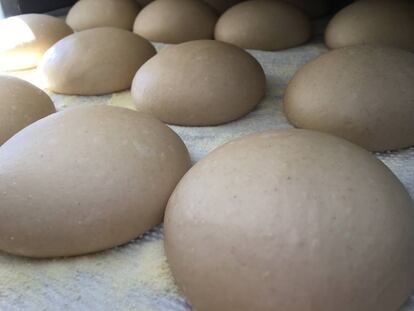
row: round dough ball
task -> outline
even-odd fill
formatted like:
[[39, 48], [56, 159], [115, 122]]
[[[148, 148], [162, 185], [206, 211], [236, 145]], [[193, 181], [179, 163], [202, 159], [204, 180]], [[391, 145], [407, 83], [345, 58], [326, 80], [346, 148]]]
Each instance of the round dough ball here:
[[210, 6], [199, 0], [155, 0], [146, 6], [137, 16], [134, 26], [134, 32], [151, 41], [167, 43], [180, 43], [193, 40], [213, 38], [215, 24], [217, 20], [217, 15]]
[[4, 71], [8, 71], [25, 69], [29, 69], [37, 66], [44, 53], [54, 44], [61, 39], [69, 35], [74, 31], [61, 19], [46, 15], [38, 14], [27, 14], [11, 17], [0, 21], [0, 70]]
[[48, 89], [57, 93], [76, 95], [98, 95], [116, 92], [130, 88], [134, 75], [144, 62], [157, 53], [154, 47], [145, 39], [128, 31], [114, 28], [95, 28], [76, 33], [67, 37], [56, 44], [45, 54], [39, 66], [39, 71]]
[[72, 7], [67, 16], [66, 21], [75, 31], [79, 31], [92, 28], [101, 27], [114, 27], [128, 30], [132, 30], [135, 19], [141, 8], [135, 0], [80, 0]]
[[173, 193], [167, 206], [164, 226], [166, 254], [175, 279], [194, 308], [199, 311], [233, 310], [244, 311], [272, 311], [276, 310], [291, 311], [346, 311], [369, 310], [384, 311], [397, 310], [409, 295], [414, 287], [414, 211], [410, 197], [396, 177], [374, 156], [353, 144], [336, 137], [316, 132], [301, 130], [280, 130], [251, 135], [232, 142], [216, 150], [198, 163], [184, 176]]
[[268, 0], [249, 0], [234, 6], [225, 12], [219, 19], [216, 25], [215, 32], [215, 39], [221, 41], [231, 43], [242, 48], [273, 51], [285, 49], [299, 45], [307, 41], [311, 35], [311, 24], [309, 19], [303, 12], [292, 5], [282, 1]]
[[36, 257], [53, 257], [78, 255], [98, 251], [128, 242], [161, 222], [167, 201], [177, 183], [190, 166], [190, 160], [186, 147], [177, 135], [165, 125], [150, 116], [126, 109], [107, 106], [87, 106], [67, 110], [47, 117], [24, 129], [3, 145], [0, 151], [0, 249], [13, 254]]
[[53, 103], [47, 94], [35, 86], [23, 80], [14, 77], [4, 76], [0, 76], [0, 145], [1, 145], [22, 129], [34, 122], [55, 112], [55, 108]]
[[295, 5], [305, 11], [310, 17], [315, 18], [320, 17], [328, 13], [329, 11], [330, 5], [330, 1], [328, 0], [283, 0], [285, 1]]
[[373, 151], [380, 151], [404, 148], [414, 145], [414, 54], [406, 51], [389, 47], [371, 46], [366, 45], [343, 48], [326, 53], [310, 62], [300, 69], [288, 85], [284, 99], [284, 109], [289, 121], [298, 127], [326, 132], [342, 137]]
[[229, 8], [243, 1], [244, 0], [202, 0], [205, 2], [215, 9], [218, 13], [222, 13], [228, 9]]
[[345, 8], [335, 15], [328, 25], [325, 36], [326, 45], [331, 48], [337, 48], [354, 45], [363, 44], [376, 44], [389, 45], [402, 48], [414, 52], [414, 2], [401, 0], [362, 0], [354, 3]]
[[147, 112], [152, 114], [162, 121], [172, 124], [191, 126], [201, 126], [222, 124], [239, 118], [252, 111], [265, 95], [266, 82], [263, 70], [259, 63], [249, 54], [243, 50], [228, 44], [211, 40], [200, 40], [169, 47], [164, 49], [155, 57], [142, 66], [135, 76], [131, 90], [137, 110]]

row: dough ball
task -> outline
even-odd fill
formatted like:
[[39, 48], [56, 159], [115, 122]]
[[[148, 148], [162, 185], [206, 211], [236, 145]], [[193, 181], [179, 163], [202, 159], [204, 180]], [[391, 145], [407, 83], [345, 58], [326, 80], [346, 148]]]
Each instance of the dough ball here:
[[414, 52], [414, 2], [401, 0], [361, 0], [350, 5], [342, 10], [332, 19], [327, 28], [325, 36], [326, 44], [331, 48], [337, 48], [354, 45], [363, 44], [378, 44], [389, 45], [402, 48]]
[[33, 85], [23, 80], [17, 78], [6, 76], [0, 76], [0, 146], [19, 131], [34, 122], [55, 112], [55, 108], [53, 103], [47, 94]]
[[107, 106], [89, 106], [70, 109], [44, 118], [21, 131], [0, 148], [0, 249], [13, 254], [36, 257], [53, 257], [78, 255], [98, 251], [128, 242], [161, 222], [167, 201], [177, 183], [190, 166], [190, 160], [186, 147], [175, 133], [159, 121], [147, 115], [126, 109]]
[[128, 30], [132, 30], [134, 21], [141, 8], [135, 0], [80, 0], [73, 6], [69, 12], [66, 20], [69, 26], [76, 31], [99, 27], [114, 27]]
[[222, 13], [228, 9], [229, 8], [243, 1], [244, 0], [202, 0], [205, 2], [215, 9], [218, 13]]
[[216, 150], [198, 163], [184, 176], [173, 193], [167, 206], [164, 227], [166, 253], [170, 266], [178, 284], [195, 309], [201, 311], [237, 310], [284, 311], [351, 311], [369, 310], [384, 311], [397, 310], [409, 296], [414, 286], [414, 210], [409, 195], [394, 175], [374, 156], [353, 144], [330, 135], [304, 130], [279, 130], [256, 134], [236, 140]]
[[266, 84], [264, 72], [259, 63], [248, 53], [234, 46], [224, 43], [211, 40], [199, 40], [185, 43], [163, 49], [158, 55], [150, 60], [136, 73], [131, 90], [138, 111], [149, 112], [162, 121], [172, 124], [191, 126], [217, 125], [237, 119], [245, 115], [255, 108], [264, 96]]
[[329, 11], [330, 5], [330, 1], [328, 0], [283, 0], [285, 1], [293, 4], [305, 11], [310, 17], [315, 18], [320, 17], [328, 13]]
[[360, 145], [371, 151], [380, 151], [404, 148], [414, 145], [414, 54], [406, 51], [390, 47], [370, 46], [366, 45], [343, 48], [326, 53], [302, 67], [288, 85], [284, 99], [284, 109], [289, 121], [298, 127], [316, 130], [333, 134], [342, 137]]
[[167, 43], [178, 43], [201, 39], [208, 39], [213, 38], [215, 24], [217, 20], [217, 16], [213, 9], [202, 1], [198, 0], [155, 0], [145, 7], [139, 14], [136, 19], [134, 26], [134, 32], [151, 41]]
[[49, 90], [58, 93], [76, 95], [98, 95], [116, 92], [130, 88], [134, 75], [144, 62], [156, 54], [154, 47], [144, 38], [125, 30], [113, 28], [95, 28], [76, 33], [62, 40], [52, 47], [44, 56], [40, 65], [39, 70]]
[[74, 31], [61, 19], [46, 15], [38, 14], [27, 14], [7, 18], [0, 21], [0, 71], [7, 71], [29, 69], [37, 66], [44, 53], [54, 44], [61, 39], [69, 35]]
[[216, 25], [215, 32], [215, 39], [221, 41], [233, 44], [242, 48], [273, 51], [285, 49], [299, 45], [307, 41], [311, 35], [311, 24], [309, 19], [303, 12], [292, 5], [282, 1], [270, 0], [249, 0], [234, 6], [225, 12], [219, 19]]

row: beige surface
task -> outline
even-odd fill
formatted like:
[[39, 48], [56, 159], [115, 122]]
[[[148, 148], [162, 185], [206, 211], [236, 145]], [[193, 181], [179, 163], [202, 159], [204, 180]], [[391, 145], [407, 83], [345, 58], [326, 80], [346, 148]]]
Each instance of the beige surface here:
[[[0, 311], [50, 310], [87, 311], [112, 311], [116, 310], [129, 311], [185, 311], [190, 310], [171, 279], [164, 255], [161, 230], [158, 229], [125, 246], [94, 255], [63, 260], [41, 261], [22, 259], [0, 254]], [[194, 163], [213, 149], [227, 141], [245, 134], [273, 128], [291, 128], [282, 112], [281, 105], [281, 96], [286, 88], [286, 84], [300, 66], [327, 50], [322, 43], [312, 43], [302, 47], [280, 52], [251, 52], [264, 67], [268, 79], [267, 96], [255, 111], [238, 121], [216, 127], [195, 128], [171, 127], [183, 138], [189, 149]], [[401, 151], [378, 155], [396, 174], [414, 198], [414, 148]], [[111, 95], [87, 97], [66, 96], [50, 94], [59, 110], [76, 105], [105, 104], [133, 108], [130, 92], [123, 92]], [[17, 73], [36, 83], [37, 78], [34, 72]], [[405, 306], [404, 311], [414, 311], [414, 298], [410, 305]]]

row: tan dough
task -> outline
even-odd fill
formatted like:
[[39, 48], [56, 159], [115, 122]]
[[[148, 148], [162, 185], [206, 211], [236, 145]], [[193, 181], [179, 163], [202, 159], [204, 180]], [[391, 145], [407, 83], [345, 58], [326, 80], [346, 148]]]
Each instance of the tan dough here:
[[316, 132], [301, 130], [279, 130], [256, 134], [236, 140], [214, 151], [195, 165], [182, 179], [169, 200], [165, 217], [164, 230], [167, 258], [176, 280], [191, 304], [197, 311], [221, 311], [226, 310], [249, 311], [334, 311], [384, 311], [397, 310], [409, 296], [414, 286], [414, 214], [413, 203], [403, 186], [387, 167], [368, 152], [342, 139]]
[[58, 93], [78, 95], [99, 95], [128, 89], [131, 85], [134, 75], [144, 62], [156, 54], [154, 47], [146, 40], [128, 31], [114, 28], [95, 28], [76, 33], [57, 43], [45, 54], [38, 68], [49, 90]]
[[215, 24], [217, 20], [217, 15], [210, 6], [199, 0], [155, 0], [146, 6], [139, 14], [136, 19], [134, 26], [134, 32], [151, 41], [167, 43], [179, 43], [193, 40], [204, 39], [209, 39], [213, 38]]
[[53, 103], [47, 94], [33, 85], [27, 82], [17, 78], [6, 76], [0, 76], [0, 146], [19, 131], [34, 122], [55, 112], [55, 108]]
[[354, 3], [345, 8], [335, 15], [328, 25], [325, 36], [326, 44], [331, 48], [338, 48], [346, 46], [362, 44], [378, 44], [389, 45], [405, 49], [414, 52], [414, 2], [409, 0], [362, 0]]
[[107, 106], [89, 106], [70, 109], [50, 116], [26, 128], [3, 145], [0, 152], [0, 249], [13, 254], [36, 257], [50, 257], [78, 255], [98, 251], [128, 242], [161, 222], [167, 201], [177, 183], [190, 166], [190, 159], [186, 147], [175, 133], [159, 121], [147, 115], [126, 109]]
[[303, 12], [292, 5], [282, 1], [270, 0], [249, 0], [241, 3], [227, 10], [219, 19], [216, 25], [215, 32], [215, 39], [221, 41], [233, 44], [242, 48], [262, 50], [267, 50], [271, 51], [285, 49], [299, 45], [307, 41], [311, 35], [311, 24], [309, 19]]
[[290, 122], [299, 127], [326, 132], [345, 138], [366, 148], [373, 151], [381, 151], [414, 146], [414, 54], [406, 51], [389, 47], [371, 46], [355, 46], [332, 51], [321, 56], [302, 67], [290, 82], [284, 97], [284, 106], [285, 112]]
[[26, 14], [0, 20], [0, 71], [8, 71], [25, 69], [29, 69], [37, 66], [44, 53], [56, 42], [72, 33], [72, 29], [62, 20], [51, 16], [39, 14]]
[[169, 47], [164, 49], [155, 57], [142, 66], [135, 76], [131, 90], [137, 109], [152, 114], [164, 122], [181, 125], [194, 126], [216, 125], [232, 121], [245, 115], [255, 108], [264, 96], [266, 84], [264, 72], [260, 65], [250, 54], [232, 45], [211, 40], [200, 40]]
[[69, 26], [76, 31], [99, 27], [114, 27], [128, 30], [132, 30], [134, 21], [141, 8], [135, 0], [80, 0], [70, 10], [66, 19]]

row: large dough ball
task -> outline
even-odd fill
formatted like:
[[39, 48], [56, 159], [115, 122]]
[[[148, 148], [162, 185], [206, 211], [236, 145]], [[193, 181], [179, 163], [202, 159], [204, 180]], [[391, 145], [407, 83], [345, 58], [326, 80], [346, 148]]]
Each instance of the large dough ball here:
[[156, 54], [154, 47], [145, 39], [128, 31], [114, 28], [95, 28], [76, 33], [62, 40], [56, 44], [45, 54], [39, 67], [40, 72], [48, 89], [57, 93], [83, 95], [100, 95], [128, 89], [131, 85], [134, 75], [144, 62]]
[[282, 1], [270, 0], [249, 0], [234, 6], [225, 12], [219, 19], [216, 25], [215, 32], [215, 39], [221, 41], [231, 43], [242, 48], [264, 50], [278, 50], [285, 49], [299, 45], [307, 41], [311, 35], [311, 24], [309, 19], [303, 12], [292, 5]]
[[101, 27], [114, 27], [128, 30], [132, 30], [133, 24], [137, 15], [141, 8], [135, 0], [80, 0], [70, 10], [66, 19], [67, 22], [74, 30], [79, 31], [92, 28]]
[[307, 14], [313, 18], [316, 18], [324, 15], [328, 13], [329, 11], [330, 5], [330, 1], [328, 0], [283, 0], [285, 1], [293, 4], [305, 11]]
[[321, 56], [302, 67], [290, 82], [284, 97], [284, 106], [285, 112], [290, 122], [299, 127], [326, 132], [345, 138], [366, 148], [373, 151], [380, 151], [403, 148], [414, 145], [414, 54], [406, 51], [389, 47], [371, 46], [355, 46], [332, 51]]
[[26, 69], [36, 67], [44, 53], [54, 44], [61, 39], [69, 35], [74, 31], [62, 20], [51, 16], [38, 14], [27, 14], [0, 20], [0, 70], [8, 71]]
[[167, 43], [179, 43], [193, 40], [213, 38], [215, 24], [217, 20], [217, 15], [210, 6], [199, 0], [155, 0], [146, 6], [137, 16], [134, 26], [134, 32], [151, 41]]
[[316, 132], [301, 130], [281, 130], [252, 135], [229, 143], [213, 152], [194, 166], [182, 179], [169, 200], [166, 213], [164, 230], [167, 258], [177, 282], [195, 309], [199, 311], [235, 310], [240, 311], [316, 311], [384, 311], [397, 310], [414, 289], [414, 211], [410, 197], [396, 177], [373, 155], [342, 139]]
[[0, 155], [0, 249], [13, 254], [37, 257], [71, 256], [98, 251], [128, 242], [161, 222], [167, 201], [177, 183], [190, 166], [190, 160], [186, 147], [175, 133], [159, 121], [147, 115], [125, 109], [106, 106], [90, 106], [67, 110], [45, 118], [24, 129], [1, 147]]
[[342, 10], [332, 19], [327, 28], [325, 37], [327, 45], [331, 48], [338, 48], [346, 46], [361, 44], [381, 44], [394, 46], [409, 50], [414, 52], [414, 2], [409, 0], [361, 0], [350, 5]]
[[137, 109], [154, 115], [161, 120], [168, 123], [180, 125], [195, 126], [215, 125], [232, 121], [245, 115], [256, 107], [264, 96], [266, 84], [264, 72], [260, 65], [250, 54], [232, 45], [211, 40], [200, 40], [169, 47], [162, 50], [158, 55], [147, 62], [136, 74], [131, 90]]
[[55, 108], [53, 103], [47, 94], [33, 85], [27, 82], [17, 78], [5, 76], [0, 76], [0, 146], [19, 131], [34, 122], [55, 112]]

